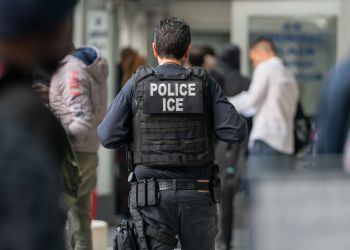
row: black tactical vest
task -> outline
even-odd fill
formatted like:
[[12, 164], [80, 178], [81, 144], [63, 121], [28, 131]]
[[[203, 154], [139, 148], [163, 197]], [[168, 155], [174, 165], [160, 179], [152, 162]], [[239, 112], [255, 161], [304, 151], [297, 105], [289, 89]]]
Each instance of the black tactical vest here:
[[214, 160], [214, 156], [211, 96], [208, 88], [207, 73], [202, 69], [197, 67], [187, 70], [184, 74], [176, 75], [164, 75], [156, 73], [152, 67], [140, 67], [134, 77], [136, 85], [135, 90], [135, 96], [137, 104], [137, 111], [133, 119], [133, 146], [134, 164], [139, 165], [145, 165], [149, 167], [190, 166], [198, 166]]

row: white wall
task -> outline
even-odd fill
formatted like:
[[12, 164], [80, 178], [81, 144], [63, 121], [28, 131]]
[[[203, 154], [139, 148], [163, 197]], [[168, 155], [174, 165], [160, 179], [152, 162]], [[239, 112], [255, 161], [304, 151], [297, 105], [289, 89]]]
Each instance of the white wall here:
[[207, 1], [203, 2], [193, 1], [169, 1], [165, 3], [150, 3], [146, 1], [142, 3], [134, 3], [130, 2], [119, 5], [118, 17], [119, 35], [119, 49], [129, 46], [138, 50], [139, 53], [147, 58], [149, 54], [151, 44], [150, 37], [150, 33], [153, 33], [153, 26], [162, 18], [166, 16], [174, 16], [184, 18], [191, 26], [192, 30], [219, 31], [229, 31], [231, 26], [230, 19], [231, 12], [230, 1], [223, 1], [218, 4], [214, 1]]
[[350, 49], [350, 31], [349, 27], [350, 21], [350, 1], [348, 0], [340, 0], [339, 13], [340, 17], [339, 30], [338, 28], [339, 36], [339, 40], [338, 47], [339, 45], [338, 54], [338, 60], [340, 60], [344, 57], [349, 55]]
[[147, 45], [148, 47], [147, 38], [147, 25], [146, 12], [135, 3], [131, 3], [129, 4], [123, 4], [118, 6], [118, 17], [116, 25], [118, 25], [119, 29], [119, 50], [126, 47], [131, 47], [135, 49], [143, 56], [147, 57]]
[[230, 20], [231, 13], [230, 2], [228, 1], [220, 1], [219, 3], [216, 1], [202, 1], [204, 2], [196, 1], [169, 1], [169, 15], [184, 18], [191, 26], [192, 30], [215, 30], [224, 31], [229, 30], [231, 25]]

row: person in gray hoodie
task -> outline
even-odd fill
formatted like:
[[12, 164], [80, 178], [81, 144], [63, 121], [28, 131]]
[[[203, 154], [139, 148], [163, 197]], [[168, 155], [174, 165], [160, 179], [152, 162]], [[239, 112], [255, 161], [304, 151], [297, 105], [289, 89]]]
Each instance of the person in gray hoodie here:
[[82, 181], [79, 187], [78, 196], [71, 206], [68, 214], [69, 236], [68, 242], [74, 250], [92, 250], [91, 221], [91, 205], [92, 193], [96, 187], [97, 179], [98, 153], [99, 143], [97, 135], [97, 126], [102, 120], [106, 112], [107, 102], [107, 86], [108, 68], [107, 61], [101, 55], [99, 50], [93, 47], [85, 47], [77, 49], [71, 43], [71, 46], [66, 46], [68, 53], [61, 63], [61, 67], [52, 77], [50, 89], [50, 107], [62, 123], [72, 141], [73, 147], [77, 156]]

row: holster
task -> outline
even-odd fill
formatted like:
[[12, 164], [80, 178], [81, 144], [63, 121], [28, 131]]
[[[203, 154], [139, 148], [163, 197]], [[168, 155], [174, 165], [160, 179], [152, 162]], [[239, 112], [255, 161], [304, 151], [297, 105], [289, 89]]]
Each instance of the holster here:
[[[129, 195], [129, 208], [134, 220], [132, 224], [132, 228], [131, 233], [125, 234], [129, 238], [125, 240], [122, 240], [126, 238], [125, 236], [116, 236], [117, 244], [115, 245], [121, 245], [125, 248], [116, 248], [113, 250], [122, 250], [126, 249], [139, 250], [149, 250], [148, 245], [145, 237], [146, 233], [146, 225], [142, 216], [138, 209], [147, 206], [153, 206], [158, 205], [159, 201], [159, 193], [157, 181], [153, 179], [136, 182], [131, 181], [132, 186]], [[127, 248], [131, 245], [130, 242], [134, 242], [137, 244], [132, 244], [136, 248]], [[134, 179], [134, 175], [130, 175], [130, 180]], [[125, 230], [123, 231], [130, 231], [124, 226]]]
[[147, 250], [149, 249], [145, 235], [146, 230], [145, 229], [146, 227], [145, 222], [142, 215], [139, 211], [138, 209], [130, 209], [130, 211], [132, 215], [134, 220], [134, 224], [136, 236], [137, 246], [138, 247], [137, 250]]
[[113, 250], [138, 250], [136, 232], [135, 225], [132, 223], [127, 222], [129, 221], [123, 220], [121, 224], [117, 226], [117, 232], [115, 237], [114, 240]]
[[138, 182], [132, 182], [131, 190], [129, 196], [129, 203], [130, 211], [134, 219], [134, 223], [133, 223], [135, 231], [137, 245], [139, 250], [148, 250], [148, 246], [146, 236], [153, 238], [170, 246], [174, 249], [177, 245], [177, 240], [174, 235], [171, 235], [160, 231], [146, 224], [140, 209], [147, 206], [158, 206], [160, 201], [160, 197], [159, 188], [158, 182], [154, 179], [151, 179]]

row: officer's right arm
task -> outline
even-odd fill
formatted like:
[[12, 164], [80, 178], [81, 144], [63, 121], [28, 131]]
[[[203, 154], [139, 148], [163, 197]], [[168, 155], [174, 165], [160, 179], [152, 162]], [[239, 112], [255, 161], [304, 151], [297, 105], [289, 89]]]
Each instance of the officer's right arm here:
[[125, 145], [130, 141], [131, 137], [132, 114], [133, 90], [134, 82], [131, 78], [126, 84], [119, 93], [113, 101], [104, 119], [98, 128], [98, 134], [101, 144], [106, 148], [112, 149], [113, 148], [118, 148]]
[[214, 121], [214, 131], [217, 138], [223, 141], [230, 143], [243, 143], [246, 139], [248, 135], [248, 129], [247, 124], [244, 118], [237, 112], [235, 108], [227, 99], [220, 87], [214, 80], [210, 79], [210, 88], [212, 96], [213, 115]]

